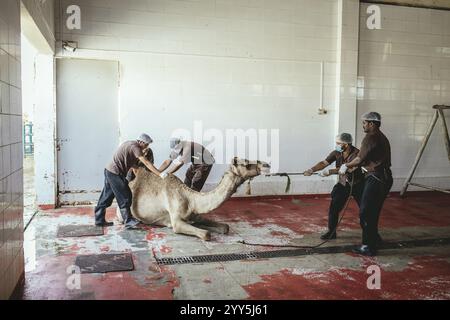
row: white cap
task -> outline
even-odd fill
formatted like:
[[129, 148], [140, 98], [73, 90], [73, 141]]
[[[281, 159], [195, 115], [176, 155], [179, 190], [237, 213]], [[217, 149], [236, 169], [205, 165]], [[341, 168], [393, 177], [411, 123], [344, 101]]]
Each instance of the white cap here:
[[147, 144], [149, 144], [153, 142], [152, 138], [148, 135], [144, 133], [142, 133], [137, 140], [143, 142]]
[[339, 143], [351, 144], [353, 143], [353, 139], [351, 134], [347, 133], [342, 133], [336, 136], [336, 141]]
[[362, 115], [361, 120], [370, 121], [376, 121], [381, 122], [381, 115], [379, 113], [375, 112], [369, 112]]
[[173, 137], [175, 138], [171, 138], [170, 141], [170, 148], [173, 149], [181, 142], [181, 139], [178, 137]]

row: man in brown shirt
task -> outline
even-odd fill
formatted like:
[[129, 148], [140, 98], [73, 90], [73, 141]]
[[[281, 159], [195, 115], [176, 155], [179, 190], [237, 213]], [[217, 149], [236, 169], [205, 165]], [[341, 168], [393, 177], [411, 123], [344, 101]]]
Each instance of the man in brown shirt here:
[[[152, 149], [149, 147], [147, 147], [147, 148], [143, 150], [143, 154], [146, 159], [151, 163], [154, 165], [154, 157]], [[134, 172], [135, 168], [131, 168], [128, 173], [126, 177], [127, 181], [130, 182], [136, 177]], [[144, 167], [146, 168], [144, 164], [138, 160], [137, 167]]]
[[[333, 188], [331, 195], [332, 200], [331, 200], [328, 213], [328, 231], [321, 236], [321, 239], [335, 239], [337, 236], [336, 230], [339, 218], [339, 213], [343, 208], [351, 193], [359, 205], [359, 201], [361, 192], [362, 172], [357, 168], [353, 170], [345, 175], [339, 176], [339, 181]], [[331, 174], [337, 174], [339, 169], [342, 165], [351, 161], [357, 157], [359, 150], [352, 145], [353, 141], [351, 134], [347, 133], [342, 133], [336, 137], [336, 149], [331, 152], [326, 159], [318, 163], [304, 172], [304, 176], [310, 176], [314, 171], [324, 170], [319, 174], [322, 176], [328, 176]], [[324, 169], [334, 162], [336, 163], [336, 168], [332, 169]]]
[[144, 155], [142, 150], [146, 149], [153, 140], [146, 134], [142, 134], [137, 140], [131, 141], [127, 141], [121, 144], [113, 157], [113, 159], [106, 167], [104, 171], [105, 179], [105, 183], [97, 205], [95, 208], [95, 224], [98, 226], [111, 226], [113, 222], [106, 222], [105, 217], [106, 209], [111, 205], [114, 198], [116, 198], [126, 229], [136, 227], [140, 222], [132, 217], [130, 208], [132, 201], [132, 194], [126, 178], [128, 172], [137, 165], [138, 161], [144, 164], [149, 170], [158, 175], [161, 174]]
[[191, 163], [191, 166], [188, 168], [184, 182], [187, 186], [196, 191], [200, 191], [202, 188], [210, 172], [215, 161], [211, 153], [203, 146], [197, 143], [190, 141], [183, 141], [178, 138], [172, 138], [170, 141], [170, 146], [172, 151], [168, 159], [164, 161], [158, 171], [163, 171], [169, 167], [173, 161], [174, 167], [170, 169], [168, 173], [174, 173], [178, 170], [185, 164]]
[[363, 129], [366, 134], [361, 144], [361, 148], [358, 156], [352, 161], [341, 167], [339, 174], [345, 174], [348, 169], [357, 167], [361, 167], [365, 175], [360, 207], [360, 224], [362, 228], [362, 246], [353, 252], [370, 256], [376, 255], [379, 241], [378, 236], [378, 223], [380, 214], [384, 201], [392, 186], [393, 182], [391, 168], [391, 150], [389, 141], [384, 134], [380, 131], [381, 121], [381, 117], [379, 113], [375, 112], [370, 112], [362, 115], [363, 125]]

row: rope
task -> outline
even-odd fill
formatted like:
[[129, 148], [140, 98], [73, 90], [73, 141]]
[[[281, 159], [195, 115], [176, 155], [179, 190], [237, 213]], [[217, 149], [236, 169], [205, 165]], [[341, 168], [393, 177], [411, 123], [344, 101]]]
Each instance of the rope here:
[[250, 178], [248, 181], [246, 191], [246, 195], [251, 195], [251, 185], [250, 183], [252, 179]]
[[[289, 193], [291, 186], [291, 180], [290, 176], [293, 175], [304, 175], [304, 173], [302, 172], [296, 173], [298, 172], [281, 172], [283, 173], [279, 173], [267, 174], [265, 175], [266, 177], [270, 176], [274, 176], [287, 177], [286, 185], [285, 189], [285, 193]], [[312, 175], [316, 175], [319, 173], [312, 173]]]
[[284, 174], [280, 174], [280, 176], [285, 176], [287, 177], [287, 181], [285, 191], [285, 193], [288, 193], [290, 190], [291, 185], [291, 181], [290, 176], [286, 173], [282, 173]]
[[[285, 189], [285, 193], [287, 193], [290, 191], [291, 185], [291, 180], [290, 175], [304, 175], [304, 173], [298, 173], [294, 172], [290, 173], [283, 172], [285, 173], [278, 173], [268, 174], [264, 175], [267, 177], [270, 176], [274, 176], [287, 177], [287, 180]], [[246, 191], [246, 195], [251, 195], [251, 182], [252, 178], [250, 178], [247, 183]], [[316, 175], [319, 173], [312, 173], [312, 175]]]
[[[241, 243], [247, 245], [254, 246], [275, 247], [295, 248], [310, 249], [314, 249], [319, 247], [330, 241], [332, 239], [327, 239], [314, 246], [309, 246], [287, 245], [279, 245], [260, 243], [254, 243], [248, 242], [244, 240], [237, 241], [237, 243]], [[339, 213], [343, 213], [342, 214], [339, 219], [337, 224], [330, 236], [332, 236], [336, 234], [337, 229], [341, 222], [344, 216], [350, 201], [353, 197], [352, 193], [353, 193], [354, 178], [354, 174], [352, 171], [352, 176], [350, 184], [350, 191], [349, 196], [343, 208]]]

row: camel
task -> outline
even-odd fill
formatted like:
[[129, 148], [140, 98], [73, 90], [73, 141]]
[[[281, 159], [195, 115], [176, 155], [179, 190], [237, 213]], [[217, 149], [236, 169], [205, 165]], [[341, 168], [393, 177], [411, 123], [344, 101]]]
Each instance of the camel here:
[[175, 233], [195, 236], [206, 241], [210, 240], [212, 232], [227, 234], [230, 228], [227, 224], [215, 222], [205, 218], [202, 215], [212, 211], [220, 206], [235, 193], [238, 187], [246, 180], [270, 171], [270, 164], [260, 161], [251, 161], [235, 157], [219, 183], [214, 190], [207, 192], [198, 192], [187, 187], [177, 176], [170, 174], [163, 179], [140, 166], [136, 171], [136, 178], [129, 185], [133, 195], [133, 200], [131, 210], [133, 216], [145, 224], [172, 227]]

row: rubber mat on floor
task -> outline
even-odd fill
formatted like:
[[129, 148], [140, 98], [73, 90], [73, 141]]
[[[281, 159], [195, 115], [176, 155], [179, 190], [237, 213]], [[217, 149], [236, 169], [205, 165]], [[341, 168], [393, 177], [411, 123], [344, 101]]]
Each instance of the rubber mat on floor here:
[[75, 265], [79, 267], [82, 273], [101, 273], [123, 271], [130, 271], [134, 270], [134, 266], [132, 256], [130, 253], [121, 253], [119, 254], [105, 254], [85, 255], [81, 255], [76, 257]]
[[104, 235], [103, 227], [99, 226], [91, 225], [62, 225], [58, 227], [57, 236], [58, 237], [75, 237], [94, 236]]

